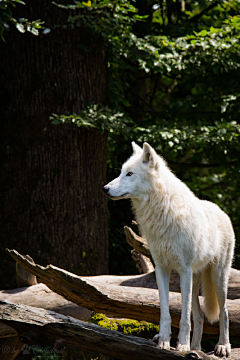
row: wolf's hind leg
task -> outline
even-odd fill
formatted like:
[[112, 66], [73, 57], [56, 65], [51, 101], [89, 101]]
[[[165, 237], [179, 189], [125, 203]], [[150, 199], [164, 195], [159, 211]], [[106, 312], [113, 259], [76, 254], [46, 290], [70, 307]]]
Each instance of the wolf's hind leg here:
[[199, 296], [198, 298], [199, 293], [199, 289], [202, 276], [201, 272], [200, 274], [193, 275], [193, 282], [192, 301], [192, 305], [193, 321], [194, 325], [193, 330], [193, 335], [191, 343], [191, 350], [201, 350], [201, 341], [203, 329], [204, 316], [202, 311], [201, 310], [199, 302]]
[[220, 356], [230, 356], [231, 346], [229, 342], [229, 328], [228, 311], [226, 307], [227, 289], [228, 280], [230, 267], [229, 268], [222, 268], [218, 265], [214, 265], [212, 271], [212, 280], [215, 286], [215, 288], [219, 305], [219, 311], [220, 309], [219, 318], [219, 323], [220, 331], [219, 340], [216, 346], [214, 351], [215, 355]]

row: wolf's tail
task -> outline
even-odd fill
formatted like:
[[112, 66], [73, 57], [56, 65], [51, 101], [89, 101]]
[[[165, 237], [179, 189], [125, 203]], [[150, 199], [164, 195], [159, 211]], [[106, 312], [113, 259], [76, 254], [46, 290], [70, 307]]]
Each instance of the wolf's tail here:
[[218, 320], [219, 318], [219, 305], [215, 289], [215, 287], [212, 281], [211, 274], [211, 268], [209, 265], [206, 270], [203, 272], [202, 277], [202, 290], [204, 298], [204, 312], [206, 316], [210, 323], [212, 323]]

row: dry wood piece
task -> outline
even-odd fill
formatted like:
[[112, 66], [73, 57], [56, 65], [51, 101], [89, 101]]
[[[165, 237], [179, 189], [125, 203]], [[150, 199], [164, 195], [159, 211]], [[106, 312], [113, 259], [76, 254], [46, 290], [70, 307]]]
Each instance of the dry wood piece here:
[[147, 340], [100, 327], [94, 324], [86, 323], [79, 320], [61, 315], [42, 309], [21, 305], [14, 304], [0, 300], [0, 321], [16, 329], [21, 339], [35, 345], [42, 345], [42, 341], [49, 339], [57, 341], [59, 346], [70, 345], [84, 349], [88, 349], [120, 359], [128, 360], [144, 360], [148, 359], [155, 360], [173, 360], [194, 359], [198, 358], [206, 360], [211, 358], [199, 351], [193, 351], [182, 353], [175, 351], [161, 350], [157, 348], [152, 340]]
[[145, 238], [141, 237], [134, 233], [134, 231], [129, 227], [125, 226], [124, 229], [127, 241], [133, 248], [142, 254], [150, 258], [151, 256], [147, 242]]
[[[16, 262], [16, 279], [18, 288], [34, 285], [38, 284], [37, 283], [36, 276], [35, 276], [27, 271], [20, 265]], [[34, 263], [33, 259], [28, 255], [26, 255], [26, 256], [30, 262]]]
[[[151, 256], [146, 239], [139, 236], [129, 227], [125, 226], [124, 228], [127, 240], [130, 245], [139, 252], [145, 256], [149, 257], [150, 258]], [[232, 268], [231, 270], [229, 282], [228, 287], [228, 299], [240, 299], [240, 271]], [[173, 291], [180, 292], [180, 281], [178, 273], [174, 271], [172, 271], [170, 279], [170, 291]]]
[[[109, 278], [113, 279], [118, 277], [101, 276], [93, 277], [80, 277], [51, 265], [44, 267], [30, 263], [26, 258], [14, 250], [6, 250], [9, 254], [25, 268], [30, 272], [34, 274], [52, 290], [63, 296], [67, 299], [79, 305], [94, 311], [132, 319], [143, 320], [155, 323], [159, 323], [159, 308], [160, 310], [158, 291], [153, 289], [131, 286], [127, 286], [127, 282], [129, 277], [121, 277], [121, 279], [126, 278], [126, 281], [122, 281], [120, 286], [112, 284]], [[230, 324], [230, 336], [239, 337], [240, 331], [240, 299], [234, 300], [227, 300]], [[181, 293], [170, 292], [170, 310], [172, 321], [172, 326], [178, 327], [181, 313]], [[218, 322], [211, 325], [205, 320], [204, 327], [204, 333], [216, 335], [219, 331]], [[202, 306], [203, 300], [200, 296], [200, 302]], [[152, 275], [148, 274], [141, 277]]]
[[136, 266], [140, 274], [145, 273], [149, 273], [154, 271], [154, 267], [150, 259], [147, 257], [138, 252], [138, 251], [134, 249], [131, 251], [132, 257], [136, 262]]
[[[88, 321], [92, 315], [91, 311], [83, 308], [74, 303], [71, 302], [59, 295], [50, 290], [46, 285], [41, 283], [41, 284], [34, 285], [27, 287], [19, 288], [10, 290], [6, 290], [0, 291], [0, 300], [10, 301], [12, 303], [18, 303], [44, 309], [51, 310], [64, 315], [68, 315], [81, 320]], [[0, 328], [1, 331], [1, 325]]]
[[230, 276], [228, 286], [228, 291], [227, 298], [230, 299], [240, 299], [240, 271], [236, 269], [231, 268]]

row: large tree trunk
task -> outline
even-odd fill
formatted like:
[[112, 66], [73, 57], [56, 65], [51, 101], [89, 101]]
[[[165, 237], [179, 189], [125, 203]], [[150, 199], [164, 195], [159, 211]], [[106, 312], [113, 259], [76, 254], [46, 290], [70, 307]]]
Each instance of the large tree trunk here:
[[[37, 38], [31, 34], [22, 34], [13, 29], [5, 35], [6, 43], [0, 43], [1, 56], [0, 61], [2, 85], [0, 89], [0, 98], [2, 102], [0, 139], [1, 153], [0, 226], [2, 235], [0, 257], [0, 288], [16, 287], [13, 281], [15, 270], [4, 251], [5, 247], [15, 248], [24, 253], [31, 253], [34, 259], [44, 264], [51, 263], [83, 275], [100, 274], [108, 273], [107, 199], [100, 191], [106, 181], [107, 133], [102, 134], [96, 129], [89, 130], [70, 125], [50, 125], [49, 118], [50, 113], [65, 114], [76, 113], [84, 107], [86, 103], [104, 103], [106, 94], [106, 70], [104, 45], [97, 39], [98, 46], [92, 47], [94, 39], [81, 28], [63, 30], [59, 28]], [[42, 19], [50, 28], [67, 20], [70, 11], [60, 9], [47, 0], [26, 1], [27, 6], [17, 5], [15, 18]], [[90, 45], [92, 51], [84, 51], [80, 45]]]

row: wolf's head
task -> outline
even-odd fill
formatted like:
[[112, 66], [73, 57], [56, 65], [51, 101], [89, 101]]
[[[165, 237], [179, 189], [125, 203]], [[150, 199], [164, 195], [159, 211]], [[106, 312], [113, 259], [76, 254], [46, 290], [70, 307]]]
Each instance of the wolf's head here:
[[160, 167], [164, 167], [164, 160], [156, 154], [155, 150], [147, 143], [144, 142], [143, 149], [139, 146], [136, 143], [132, 142], [133, 151], [133, 155], [124, 163], [122, 167], [120, 176], [109, 183], [103, 187], [103, 191], [105, 192], [107, 196], [114, 200], [125, 199], [129, 198], [136, 199], [142, 199], [150, 190], [151, 184], [151, 180], [159, 176]]

